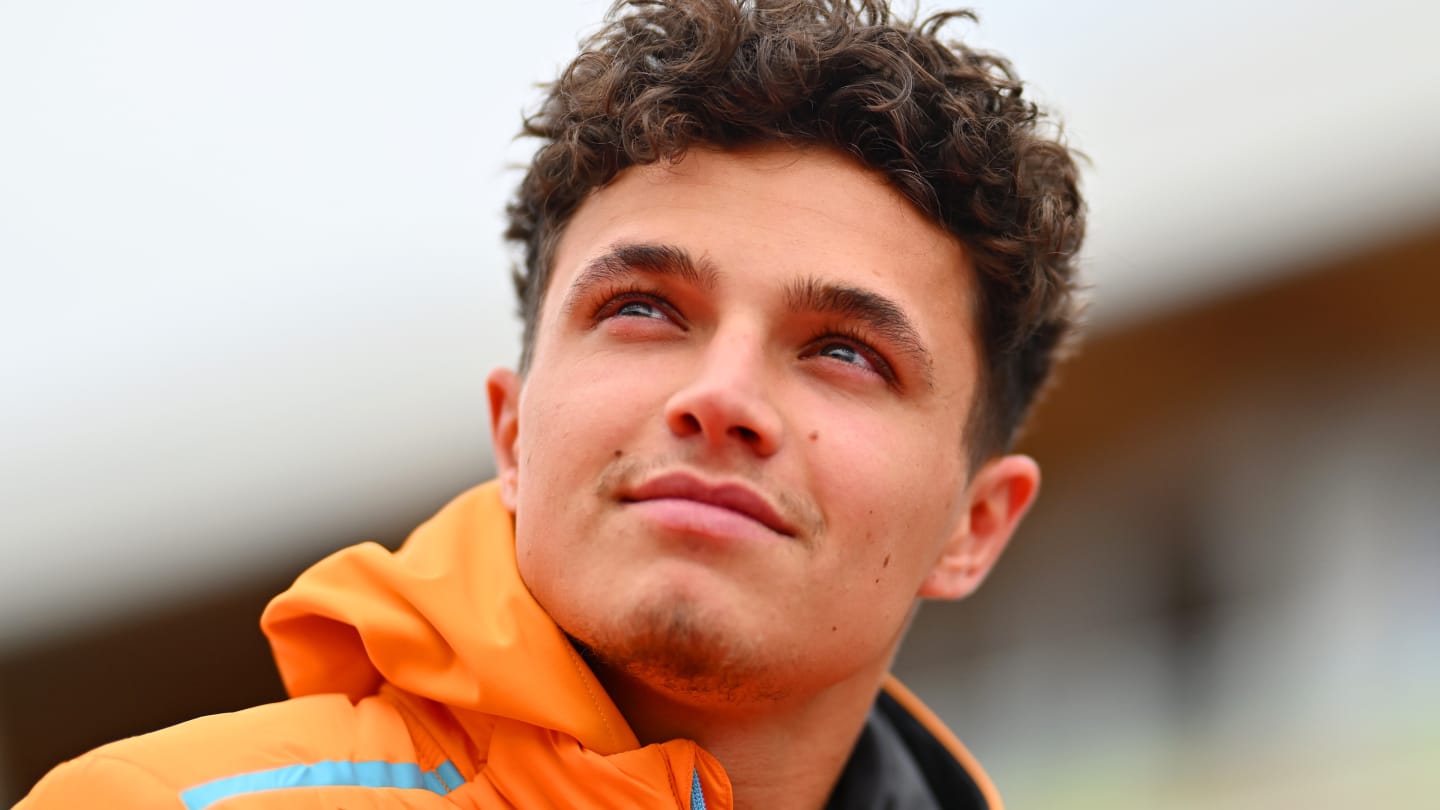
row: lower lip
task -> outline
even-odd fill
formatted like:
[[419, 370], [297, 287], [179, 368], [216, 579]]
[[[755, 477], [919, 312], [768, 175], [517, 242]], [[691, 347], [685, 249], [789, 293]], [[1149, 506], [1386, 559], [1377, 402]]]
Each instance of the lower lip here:
[[628, 503], [630, 508], [658, 527], [670, 531], [720, 540], [734, 540], [764, 542], [772, 542], [785, 537], [764, 524], [748, 516], [730, 509], [692, 500], [677, 498], [661, 498]]

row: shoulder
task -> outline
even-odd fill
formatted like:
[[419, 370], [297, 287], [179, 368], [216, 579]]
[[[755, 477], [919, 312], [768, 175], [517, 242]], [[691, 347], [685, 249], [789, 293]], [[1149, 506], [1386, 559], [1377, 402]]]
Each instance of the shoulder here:
[[39, 782], [16, 810], [43, 810], [91, 806], [102, 803], [111, 808], [194, 808], [204, 805], [205, 787], [229, 783], [254, 785], [256, 774], [282, 774], [298, 766], [312, 766], [318, 763], [368, 761], [405, 763], [413, 760], [413, 745], [403, 719], [387, 702], [372, 698], [355, 705], [341, 695], [317, 695], [201, 718], [155, 732], [111, 743], [58, 766]]
[[885, 725], [919, 768], [934, 795], [945, 799], [945, 807], [1003, 810], [1003, 804], [997, 790], [976, 759], [942, 721], [913, 693], [896, 679], [890, 676], [877, 698], [874, 715], [884, 720]]

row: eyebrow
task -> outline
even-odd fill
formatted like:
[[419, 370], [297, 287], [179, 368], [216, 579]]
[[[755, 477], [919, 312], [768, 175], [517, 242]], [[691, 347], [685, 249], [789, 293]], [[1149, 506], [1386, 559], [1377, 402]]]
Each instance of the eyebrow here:
[[793, 312], [807, 312], [832, 315], [847, 320], [857, 321], [908, 356], [920, 367], [925, 384], [930, 388], [934, 387], [934, 365], [932, 357], [918, 331], [899, 304], [876, 292], [852, 286], [823, 281], [812, 276], [788, 284], [785, 291], [786, 307]]
[[718, 271], [706, 257], [694, 257], [682, 247], [668, 244], [638, 243], [617, 243], [585, 264], [570, 287], [562, 311], [568, 314], [595, 289], [605, 284], [617, 282], [636, 273], [658, 277], [671, 276], [676, 277], [707, 292], [713, 292], [717, 286]]
[[[787, 284], [784, 294], [786, 308], [791, 312], [830, 315], [859, 323], [912, 359], [920, 369], [924, 383], [930, 388], [934, 387], [934, 362], [919, 333], [901, 306], [887, 297], [871, 290], [807, 277]], [[585, 264], [572, 284], [561, 309], [569, 314], [599, 286], [620, 281], [636, 273], [662, 277], [676, 277], [707, 292], [712, 292], [718, 287], [719, 271], [707, 257], [695, 257], [682, 247], [672, 244], [619, 242]]]

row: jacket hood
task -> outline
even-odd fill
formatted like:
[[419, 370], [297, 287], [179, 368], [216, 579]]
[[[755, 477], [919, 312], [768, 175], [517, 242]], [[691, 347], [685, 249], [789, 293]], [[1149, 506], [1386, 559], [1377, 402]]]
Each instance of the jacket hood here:
[[383, 682], [455, 709], [507, 718], [568, 734], [596, 753], [613, 754], [638, 748], [637, 738], [590, 669], [520, 580], [515, 555], [513, 519], [500, 500], [497, 483], [490, 482], [464, 493], [417, 529], [396, 553], [370, 542], [339, 551], [302, 573], [293, 586], [270, 602], [261, 619], [286, 689], [292, 697], [339, 692], [356, 701], [375, 692]]
[[[641, 748], [635, 735], [590, 668], [521, 581], [516, 561], [513, 519], [499, 498], [498, 484], [490, 482], [462, 494], [414, 532], [396, 553], [370, 542], [342, 550], [313, 565], [267, 607], [261, 619], [286, 689], [292, 697], [340, 692], [357, 704], [385, 684], [445, 707], [465, 726], [468, 717], [510, 719], [542, 733], [489, 743], [491, 754], [509, 744], [511, 760], [528, 762], [531, 779], [549, 790], [567, 779], [592, 789], [603, 783], [615, 791], [645, 785], [666, 787], [685, 806], [707, 806], [693, 801], [684, 774], [690, 774], [716, 808], [730, 806], [730, 786], [721, 764], [690, 741], [674, 740]], [[998, 810], [1001, 806], [990, 782], [958, 740], [903, 686], [891, 679], [878, 699], [865, 733], [845, 770], [830, 807], [897, 806], [973, 810]], [[581, 745], [566, 744], [544, 730], [566, 734]], [[554, 760], [554, 774], [539, 766]], [[522, 806], [546, 804], [533, 797]]]

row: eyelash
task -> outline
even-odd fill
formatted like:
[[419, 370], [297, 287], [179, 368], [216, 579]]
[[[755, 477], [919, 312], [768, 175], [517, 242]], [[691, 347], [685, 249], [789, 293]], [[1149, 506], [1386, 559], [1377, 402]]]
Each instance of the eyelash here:
[[[601, 291], [594, 299], [600, 302], [595, 309], [592, 319], [596, 324], [614, 315], [628, 303], [639, 301], [652, 305], [675, 321], [679, 327], [688, 331], [688, 325], [660, 291], [645, 285], [632, 283], [626, 284], [617, 283]], [[830, 322], [817, 329], [803, 345], [811, 347], [829, 340], [847, 343], [861, 355], [866, 358], [879, 376], [892, 388], [898, 385], [898, 377], [891, 365], [860, 331], [850, 326]]]
[[601, 291], [595, 298], [600, 302], [591, 318], [597, 323], [616, 314], [618, 310], [628, 303], [642, 301], [652, 305], [675, 320], [680, 327], [688, 330], [688, 326], [662, 293], [652, 288], [637, 284], [617, 284]]
[[847, 343], [869, 362], [876, 372], [892, 387], [898, 385], [898, 378], [892, 366], [860, 331], [848, 325], [829, 324], [816, 331], [815, 335], [804, 344], [808, 347], [821, 344], [829, 340]]

